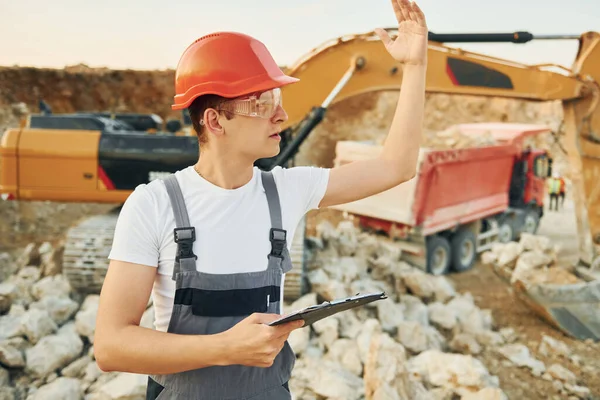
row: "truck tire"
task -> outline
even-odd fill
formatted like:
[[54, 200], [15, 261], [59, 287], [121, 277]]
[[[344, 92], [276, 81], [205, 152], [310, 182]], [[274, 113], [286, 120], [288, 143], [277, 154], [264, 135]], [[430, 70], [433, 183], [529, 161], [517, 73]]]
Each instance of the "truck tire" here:
[[508, 218], [504, 218], [499, 221], [498, 232], [498, 241], [501, 243], [507, 243], [516, 239], [515, 229], [514, 222]]
[[523, 223], [522, 229], [521, 231], [526, 233], [535, 234], [539, 226], [539, 215], [537, 210], [530, 209], [526, 213]]
[[426, 257], [427, 255], [426, 266], [427, 272], [433, 275], [444, 275], [448, 273], [450, 268], [452, 254], [450, 244], [444, 236], [433, 235], [426, 238]]
[[463, 272], [471, 269], [473, 266], [477, 257], [477, 240], [473, 231], [469, 229], [459, 229], [453, 236], [451, 240], [452, 258], [452, 270], [456, 272]]

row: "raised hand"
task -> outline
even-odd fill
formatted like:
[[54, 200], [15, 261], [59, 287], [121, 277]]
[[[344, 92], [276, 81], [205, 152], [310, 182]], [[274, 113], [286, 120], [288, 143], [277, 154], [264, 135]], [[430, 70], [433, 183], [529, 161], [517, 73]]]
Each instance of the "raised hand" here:
[[424, 14], [415, 2], [406, 0], [391, 0], [394, 11], [399, 24], [398, 29], [398, 35], [393, 41], [385, 30], [378, 28], [374, 31], [379, 37], [392, 57], [398, 61], [408, 65], [425, 65], [427, 61], [428, 30]]

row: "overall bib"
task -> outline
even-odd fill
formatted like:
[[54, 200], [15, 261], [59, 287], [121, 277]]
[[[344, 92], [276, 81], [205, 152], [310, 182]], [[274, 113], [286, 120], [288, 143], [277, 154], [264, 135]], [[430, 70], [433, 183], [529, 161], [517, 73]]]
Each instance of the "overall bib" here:
[[[177, 254], [172, 277], [176, 283], [173, 309], [167, 331], [171, 333], [201, 335], [220, 333], [230, 328], [253, 313], [281, 313], [281, 294], [282, 275], [290, 270], [292, 266], [286, 243], [286, 231], [282, 229], [282, 214], [276, 185], [271, 172], [261, 172], [262, 183], [266, 193], [272, 227], [266, 240], [271, 241], [271, 252], [266, 255], [267, 268], [263, 271], [226, 274], [210, 274], [196, 271], [196, 255], [192, 252], [195, 239], [195, 228], [191, 227], [184, 200], [177, 180], [173, 174], [164, 180], [174, 213], [176, 225], [173, 238], [177, 244]], [[241, 399], [288, 400], [292, 398], [287, 385], [295, 362], [295, 355], [287, 341], [282, 350], [276, 357], [272, 366], [268, 368], [252, 367], [239, 365], [215, 366], [165, 375], [149, 375], [146, 400], [196, 399], [209, 400]]]

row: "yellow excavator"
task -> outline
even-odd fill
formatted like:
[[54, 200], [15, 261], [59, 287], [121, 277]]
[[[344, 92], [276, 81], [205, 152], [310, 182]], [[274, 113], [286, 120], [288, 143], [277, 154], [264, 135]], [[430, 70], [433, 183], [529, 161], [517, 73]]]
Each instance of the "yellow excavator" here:
[[[600, 34], [594, 31], [572, 36], [535, 36], [527, 32], [488, 34], [437, 34], [429, 32], [427, 92], [511, 98], [535, 101], [562, 101], [564, 114], [562, 142], [568, 153], [578, 227], [580, 263], [588, 271], [597, 253], [593, 244], [600, 244], [600, 163]], [[8, 130], [0, 141], [0, 193], [5, 199], [58, 201], [122, 203], [136, 186], [171, 173], [196, 161], [198, 154], [197, 140], [191, 136], [150, 134], [146, 132], [37, 128], [26, 126]], [[282, 89], [288, 116], [278, 157], [258, 161], [256, 166], [268, 170], [277, 165], [288, 166], [311, 131], [322, 121], [329, 106], [352, 96], [368, 92], [401, 89], [402, 68], [386, 51], [374, 32], [338, 37], [312, 50], [287, 69], [286, 73], [301, 80]], [[88, 218], [67, 231], [62, 269], [75, 289], [88, 291], [99, 291], [108, 263], [108, 254], [119, 209], [111, 213]], [[526, 65], [449, 46], [445, 43], [500, 42], [524, 43], [534, 40], [562, 40], [579, 40], [579, 49], [571, 69], [553, 65]], [[293, 242], [294, 268], [286, 279], [287, 299], [297, 298], [306, 291], [304, 263], [304, 230], [300, 229]], [[549, 321], [565, 330], [564, 321], [578, 313], [561, 304], [557, 306], [539, 306]], [[552, 314], [552, 307], [562, 309], [562, 318]], [[545, 304], [546, 299], [539, 295], [535, 304]], [[592, 330], [600, 338], [600, 327]], [[392, 37], [396, 29], [387, 29]]]

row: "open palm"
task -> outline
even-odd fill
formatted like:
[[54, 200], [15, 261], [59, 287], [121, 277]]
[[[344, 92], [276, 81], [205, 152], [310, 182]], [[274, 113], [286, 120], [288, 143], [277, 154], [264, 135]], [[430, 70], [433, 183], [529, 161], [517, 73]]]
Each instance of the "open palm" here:
[[393, 41], [385, 30], [379, 28], [374, 31], [379, 37], [392, 57], [398, 61], [406, 64], [421, 65], [426, 64], [427, 56], [428, 30], [424, 14], [415, 2], [404, 0], [391, 0], [394, 11], [399, 24], [398, 29], [398, 35]]

